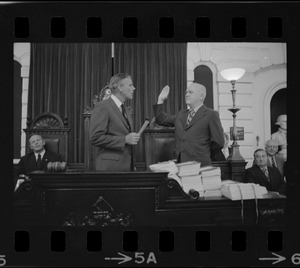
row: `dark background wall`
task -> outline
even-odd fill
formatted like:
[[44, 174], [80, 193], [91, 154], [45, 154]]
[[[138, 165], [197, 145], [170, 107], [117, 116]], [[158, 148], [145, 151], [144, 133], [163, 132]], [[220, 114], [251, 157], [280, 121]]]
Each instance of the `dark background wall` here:
[[270, 106], [271, 120], [271, 134], [277, 131], [278, 130], [278, 126], [276, 125], [275, 124], [277, 120], [277, 117], [282, 114], [287, 114], [287, 88], [282, 88], [276, 92], [272, 98]]

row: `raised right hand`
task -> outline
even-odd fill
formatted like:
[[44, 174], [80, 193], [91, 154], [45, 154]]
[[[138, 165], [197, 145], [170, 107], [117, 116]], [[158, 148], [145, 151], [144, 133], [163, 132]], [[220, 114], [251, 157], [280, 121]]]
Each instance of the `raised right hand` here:
[[136, 145], [140, 139], [140, 135], [136, 133], [131, 133], [127, 135], [126, 134], [125, 140], [126, 144], [132, 145]]
[[159, 96], [158, 95], [158, 100], [157, 104], [161, 104], [167, 99], [169, 92], [170, 88], [167, 84], [162, 90]]

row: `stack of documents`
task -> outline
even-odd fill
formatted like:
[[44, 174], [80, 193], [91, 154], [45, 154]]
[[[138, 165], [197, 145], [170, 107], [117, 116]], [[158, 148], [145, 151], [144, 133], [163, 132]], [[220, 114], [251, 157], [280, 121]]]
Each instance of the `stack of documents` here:
[[190, 190], [196, 191], [198, 192], [200, 197], [202, 197], [204, 192], [201, 177], [201, 175], [199, 175], [200, 167], [201, 166], [200, 162], [192, 161], [187, 161], [189, 162], [185, 162], [178, 164], [177, 163], [178, 172], [177, 176], [179, 176], [182, 183], [182, 187], [184, 191], [188, 194], [190, 193]]
[[200, 162], [192, 161], [187, 161], [189, 162], [185, 162], [178, 164], [177, 163], [178, 172], [178, 176], [180, 177], [194, 175], [199, 174], [201, 164]]
[[181, 177], [182, 186], [184, 191], [188, 194], [191, 189], [196, 191], [198, 192], [200, 197], [203, 197], [204, 193], [203, 184], [202, 185], [201, 175], [198, 174], [196, 175], [185, 176]]
[[200, 174], [201, 174], [204, 192], [204, 197], [222, 196], [221, 189], [221, 168], [217, 167], [208, 166], [200, 169]]
[[149, 166], [150, 170], [154, 172], [168, 172], [168, 178], [176, 180], [179, 184], [181, 187], [182, 185], [180, 178], [177, 176], [178, 170], [178, 169], [175, 163], [176, 162], [170, 161], [164, 161], [166, 162], [162, 162], [155, 164], [153, 164]]
[[258, 184], [250, 183], [223, 183], [221, 189], [222, 195], [232, 200], [239, 200], [243, 199], [244, 200], [255, 199], [255, 198], [259, 199], [263, 198], [263, 195], [268, 193], [267, 192], [266, 187], [262, 186]]

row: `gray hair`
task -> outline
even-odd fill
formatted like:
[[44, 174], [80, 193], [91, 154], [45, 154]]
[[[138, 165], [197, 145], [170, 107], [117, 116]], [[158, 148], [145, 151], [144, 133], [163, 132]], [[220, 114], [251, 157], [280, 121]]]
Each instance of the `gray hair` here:
[[121, 81], [127, 78], [128, 77], [132, 77], [127, 73], [120, 73], [115, 75], [110, 79], [109, 86], [110, 90], [111, 88], [112, 93], [116, 93], [117, 91], [118, 86], [120, 85]]

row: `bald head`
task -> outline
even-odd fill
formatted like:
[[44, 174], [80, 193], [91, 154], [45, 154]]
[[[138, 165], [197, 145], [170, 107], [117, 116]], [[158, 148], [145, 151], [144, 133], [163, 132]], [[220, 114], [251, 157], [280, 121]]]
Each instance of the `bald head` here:
[[186, 104], [190, 106], [190, 108], [194, 109], [196, 107], [202, 104], [203, 104], [204, 101], [206, 96], [206, 87], [198, 83], [193, 83], [191, 84], [190, 84], [186, 91], [185, 97], [186, 101]]

